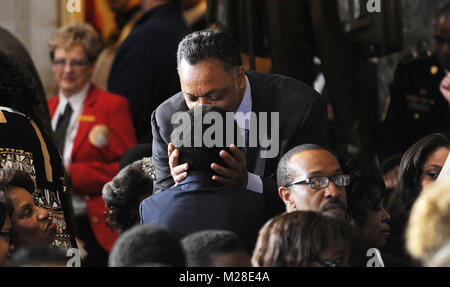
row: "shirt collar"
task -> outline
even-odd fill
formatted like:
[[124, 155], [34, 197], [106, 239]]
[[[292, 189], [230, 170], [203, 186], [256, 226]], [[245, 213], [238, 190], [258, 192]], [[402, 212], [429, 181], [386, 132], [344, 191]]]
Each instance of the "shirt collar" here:
[[190, 171], [188, 176], [182, 181], [178, 184], [181, 185], [182, 185], [194, 182], [202, 182], [207, 183], [205, 182], [213, 183], [217, 185], [218, 183], [213, 181], [211, 176], [215, 175], [211, 172], [197, 171]]
[[65, 97], [63, 92], [61, 88], [59, 94], [60, 106], [65, 107], [68, 101], [70, 103], [73, 110], [77, 110], [81, 108], [88, 93], [90, 87], [90, 83], [87, 83], [79, 92], [73, 95], [69, 98]]
[[[252, 105], [251, 88], [250, 83], [247, 77], [245, 75], [246, 85], [244, 96], [236, 112], [237, 113], [241, 113], [244, 115], [252, 111]], [[240, 127], [248, 130], [249, 128], [249, 121], [245, 121], [245, 116], [244, 118], [238, 117], [237, 118], [235, 113], [235, 118], [238, 125]]]

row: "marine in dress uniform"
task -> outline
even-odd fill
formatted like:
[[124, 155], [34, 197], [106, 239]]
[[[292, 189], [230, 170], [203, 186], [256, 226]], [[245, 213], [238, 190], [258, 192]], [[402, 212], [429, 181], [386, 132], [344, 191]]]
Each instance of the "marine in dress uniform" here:
[[450, 133], [450, 109], [449, 104], [440, 91], [439, 87], [442, 80], [448, 72], [441, 64], [436, 54], [430, 52], [422, 54], [415, 54], [400, 62], [396, 70], [394, 80], [390, 88], [390, 104], [386, 118], [382, 125], [379, 135], [379, 155], [382, 161], [384, 172], [388, 171], [395, 166], [399, 164], [402, 154], [413, 144], [422, 137], [435, 132], [439, 132]]

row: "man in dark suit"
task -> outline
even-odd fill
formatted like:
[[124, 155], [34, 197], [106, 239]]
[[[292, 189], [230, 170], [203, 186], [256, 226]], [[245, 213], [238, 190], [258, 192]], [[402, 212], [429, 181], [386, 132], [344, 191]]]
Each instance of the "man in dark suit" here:
[[[251, 134], [254, 127], [258, 126], [259, 137], [271, 135], [272, 147], [278, 147], [275, 155], [265, 156], [262, 142], [252, 145], [251, 136], [246, 136], [246, 147], [243, 152], [235, 147], [230, 148], [231, 154], [221, 150], [220, 155], [227, 164], [228, 168], [215, 164], [211, 167], [219, 174], [213, 177], [215, 181], [263, 193], [275, 214], [282, 212], [284, 207], [276, 192], [275, 173], [278, 160], [290, 147], [305, 143], [328, 144], [327, 116], [326, 103], [314, 90], [297, 80], [284, 76], [245, 71], [241, 65], [239, 47], [228, 34], [215, 30], [206, 30], [193, 33], [185, 37], [178, 47], [177, 62], [182, 91], [161, 104], [152, 115], [153, 155], [157, 176], [155, 184], [155, 192], [161, 192], [186, 178], [189, 165], [178, 165], [178, 151], [173, 148], [170, 137], [172, 132], [171, 119], [174, 113], [191, 109], [197, 105], [212, 104], [226, 108], [231, 111], [246, 114], [253, 112], [255, 116], [248, 121], [238, 121], [239, 126]], [[268, 117], [264, 128], [264, 115]]]
[[131, 106], [135, 130], [138, 143], [151, 143], [150, 119], [151, 112], [161, 103], [179, 90], [179, 81], [176, 69], [176, 61], [174, 56], [179, 42], [189, 31], [182, 14], [180, 0], [141, 0], [141, 6], [144, 14], [134, 26], [131, 32], [118, 49], [110, 71], [107, 85], [110, 92], [121, 95], [127, 98]]
[[[225, 122], [227, 110], [217, 106], [209, 105], [202, 105], [183, 113], [190, 115], [186, 118], [193, 123], [189, 128], [183, 130], [183, 136], [188, 138], [188, 142], [175, 141], [174, 145], [179, 151], [179, 163], [186, 163], [190, 166], [189, 175], [175, 186], [164, 192], [159, 193], [149, 197], [142, 202], [140, 206], [141, 222], [155, 224], [168, 227], [182, 236], [198, 231], [212, 229], [229, 230], [235, 232], [244, 242], [249, 251], [252, 251], [260, 228], [268, 218], [268, 213], [265, 207], [263, 197], [260, 193], [213, 181], [212, 176], [216, 174], [210, 165], [215, 162], [227, 167], [226, 162], [218, 155], [222, 149], [229, 151], [225, 146], [224, 140], [227, 136], [227, 132], [232, 131], [237, 139], [239, 130], [234, 120]], [[204, 118], [214, 114], [220, 116], [223, 125], [213, 122], [221, 128], [213, 137], [222, 139], [222, 143], [211, 147], [206, 141], [208, 131], [214, 124], [198, 122], [194, 117], [196, 113]], [[199, 145], [193, 144], [198, 140], [202, 143]], [[202, 125], [198, 129], [195, 125]]]

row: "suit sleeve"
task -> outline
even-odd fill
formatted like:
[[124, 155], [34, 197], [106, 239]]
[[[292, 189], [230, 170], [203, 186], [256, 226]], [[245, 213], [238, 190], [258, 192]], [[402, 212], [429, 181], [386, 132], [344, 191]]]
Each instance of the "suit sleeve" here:
[[109, 121], [108, 127], [111, 129], [108, 153], [104, 160], [96, 160], [84, 162], [78, 162], [70, 164], [70, 172], [72, 179], [72, 185], [74, 193], [83, 194], [96, 195], [100, 194], [105, 183], [110, 181], [119, 172], [119, 161], [123, 153], [130, 148], [136, 145], [136, 138], [132, 121], [130, 107], [125, 99], [119, 102], [111, 109], [108, 117]]
[[157, 179], [154, 183], [154, 193], [158, 193], [167, 189], [173, 186], [174, 182], [170, 172], [169, 161], [167, 151], [168, 143], [164, 141], [161, 135], [161, 131], [157, 121], [157, 114], [156, 116], [157, 109], [152, 114], [151, 122], [152, 124], [152, 133], [153, 137], [152, 152], [152, 156], [156, 171], [156, 177]]

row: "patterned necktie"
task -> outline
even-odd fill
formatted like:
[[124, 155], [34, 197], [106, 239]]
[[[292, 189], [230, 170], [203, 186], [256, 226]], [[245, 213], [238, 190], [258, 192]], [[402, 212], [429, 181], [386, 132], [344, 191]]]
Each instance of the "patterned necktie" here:
[[63, 113], [59, 118], [56, 127], [55, 134], [57, 145], [58, 150], [63, 154], [64, 154], [64, 149], [65, 141], [67, 130], [73, 111], [71, 106], [68, 102]]

